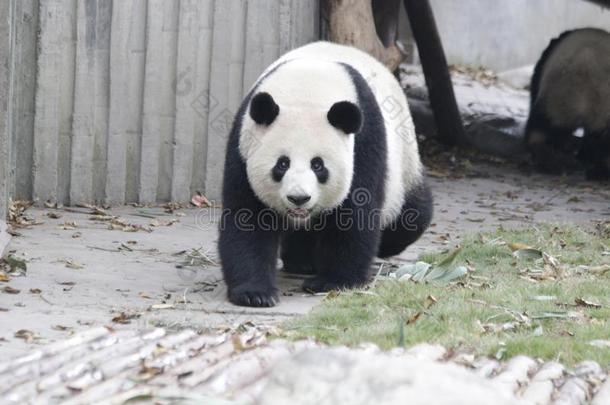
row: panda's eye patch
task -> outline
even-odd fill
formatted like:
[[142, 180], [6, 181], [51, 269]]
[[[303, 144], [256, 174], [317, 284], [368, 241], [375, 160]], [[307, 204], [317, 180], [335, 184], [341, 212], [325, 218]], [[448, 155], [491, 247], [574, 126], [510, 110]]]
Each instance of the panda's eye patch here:
[[326, 183], [329, 177], [329, 170], [325, 167], [323, 159], [319, 157], [314, 157], [310, 163], [312, 171], [314, 172], [317, 178], [319, 183], [323, 184]]
[[321, 157], [316, 157], [311, 160], [311, 167], [313, 171], [318, 172], [324, 169], [324, 163]]
[[290, 165], [290, 159], [286, 156], [281, 156], [277, 161], [271, 172], [272, 177], [275, 182], [280, 182], [288, 169], [289, 169]]
[[290, 160], [289, 158], [285, 156], [281, 156], [278, 160], [276, 164], [277, 169], [286, 170], [290, 167]]

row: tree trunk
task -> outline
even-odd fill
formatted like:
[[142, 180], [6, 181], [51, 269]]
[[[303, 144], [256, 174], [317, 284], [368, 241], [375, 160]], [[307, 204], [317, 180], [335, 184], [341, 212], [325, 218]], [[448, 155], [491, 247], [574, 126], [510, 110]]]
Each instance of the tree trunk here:
[[441, 40], [436, 25], [432, 9], [428, 0], [403, 0], [411, 26], [412, 32], [418, 48], [428, 90], [430, 102], [435, 118], [440, 138], [444, 142], [450, 145], [465, 143], [465, 135], [458, 106], [456, 101], [449, 70]]
[[405, 56], [394, 43], [396, 25], [398, 20], [392, 21], [390, 9], [395, 9], [395, 15], [397, 20], [399, 2], [392, 0], [387, 0], [383, 2], [377, 1], [378, 7], [376, 7], [377, 20], [381, 25], [380, 29], [385, 41], [391, 42], [388, 47], [384, 46], [378, 35], [373, 12], [372, 0], [324, 0], [323, 5], [323, 11], [326, 23], [327, 36], [330, 41], [353, 46], [370, 54], [383, 63], [393, 72], [403, 60]]

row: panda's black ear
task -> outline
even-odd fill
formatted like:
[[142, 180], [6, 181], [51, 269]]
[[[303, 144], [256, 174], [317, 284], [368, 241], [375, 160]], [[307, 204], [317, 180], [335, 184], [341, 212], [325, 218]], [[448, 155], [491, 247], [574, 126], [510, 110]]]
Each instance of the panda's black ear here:
[[267, 126], [274, 122], [275, 119], [279, 113], [279, 106], [276, 104], [271, 95], [265, 92], [262, 92], [255, 95], [251, 100], [249, 113], [252, 119], [258, 124]]
[[359, 107], [353, 103], [348, 101], [342, 101], [334, 104], [328, 112], [327, 117], [331, 125], [343, 131], [344, 133], [349, 134], [356, 133], [360, 131], [362, 124], [362, 113]]

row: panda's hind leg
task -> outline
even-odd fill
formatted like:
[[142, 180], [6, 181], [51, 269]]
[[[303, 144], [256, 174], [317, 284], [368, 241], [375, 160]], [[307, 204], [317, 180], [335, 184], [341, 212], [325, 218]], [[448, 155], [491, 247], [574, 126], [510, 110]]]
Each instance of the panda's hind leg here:
[[429, 187], [425, 182], [408, 192], [399, 217], [392, 223], [383, 230], [381, 241], [378, 253], [378, 257], [385, 258], [397, 255], [406, 249], [406, 247], [415, 242], [429, 226], [432, 218], [433, 208], [433, 198]]
[[311, 231], [299, 230], [286, 232], [281, 241], [281, 257], [283, 264], [283, 271], [292, 274], [316, 274], [314, 263], [315, 233]]
[[560, 175], [568, 169], [573, 168], [575, 150], [569, 150], [571, 145], [569, 141], [572, 136], [573, 129], [553, 126], [544, 113], [539, 111], [535, 106], [528, 119], [525, 139], [526, 145], [531, 154], [533, 162], [537, 167], [541, 171], [548, 174]]

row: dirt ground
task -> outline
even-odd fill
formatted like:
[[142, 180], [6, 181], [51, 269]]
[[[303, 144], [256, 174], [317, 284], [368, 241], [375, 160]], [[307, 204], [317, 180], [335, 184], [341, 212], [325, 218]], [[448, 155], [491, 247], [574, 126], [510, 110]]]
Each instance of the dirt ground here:
[[[214, 262], [217, 235], [215, 219], [218, 209], [182, 209], [168, 215], [163, 208], [116, 207], [108, 210], [108, 214], [122, 218], [113, 224], [106, 218], [92, 216], [90, 208], [67, 209], [29, 208], [25, 215], [44, 223], [17, 230], [22, 235], [13, 237], [9, 249], [28, 262], [25, 276], [11, 276], [10, 281], [0, 284], [0, 359], [24, 354], [34, 347], [65, 338], [76, 332], [102, 325], [123, 329], [163, 326], [169, 329], [191, 328], [198, 330], [221, 329], [248, 321], [258, 324], [275, 324], [310, 310], [322, 297], [304, 294], [299, 288], [302, 278], [279, 275], [281, 302], [277, 307], [268, 309], [244, 309], [227, 304], [219, 268]], [[431, 227], [424, 237], [393, 261], [413, 261], [423, 252], [453, 247], [465, 233], [503, 226], [534, 226], [538, 221], [569, 222], [589, 227], [600, 221], [610, 221], [610, 185], [585, 182], [581, 176], [557, 177], [525, 174], [515, 167], [477, 163], [469, 163], [458, 168], [431, 168], [429, 174], [435, 198], [435, 216]]]

